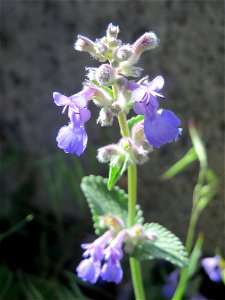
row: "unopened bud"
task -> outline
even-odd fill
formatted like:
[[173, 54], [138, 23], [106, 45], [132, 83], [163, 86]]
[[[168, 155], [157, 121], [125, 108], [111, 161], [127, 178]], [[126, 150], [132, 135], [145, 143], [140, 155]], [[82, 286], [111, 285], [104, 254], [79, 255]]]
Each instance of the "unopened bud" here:
[[104, 55], [108, 49], [107, 45], [106, 45], [100, 41], [98, 41], [97, 43], [96, 41], [95, 47], [96, 53], [102, 55]]
[[144, 120], [141, 120], [141, 121], [134, 125], [133, 124], [132, 131], [131, 135], [135, 143], [135, 144], [139, 145], [145, 138], [146, 140], [144, 132]]
[[117, 39], [118, 35], [120, 31], [118, 26], [114, 26], [111, 22], [108, 26], [106, 33], [107, 39], [108, 39], [112, 38]]
[[109, 65], [107, 64], [102, 64], [96, 71], [96, 79], [99, 83], [101, 85], [110, 85], [114, 83], [116, 78], [115, 75], [114, 69]]
[[145, 136], [144, 131], [144, 122], [143, 120], [137, 123], [138, 124], [133, 125], [131, 132], [131, 136], [134, 143], [134, 154], [136, 161], [137, 164], [144, 164], [148, 159], [148, 155], [153, 149], [151, 145], [148, 142]]
[[88, 38], [84, 36], [80, 35], [78, 35], [78, 39], [76, 41], [74, 45], [75, 50], [79, 51], [83, 51], [88, 52], [92, 54], [96, 53], [95, 52], [95, 48], [94, 50], [95, 45], [93, 41], [92, 41]]
[[120, 73], [121, 74], [127, 77], [140, 77], [141, 73], [142, 73], [143, 69], [139, 67], [136, 67], [132, 65], [125, 63], [127, 64], [121, 64], [120, 67], [119, 71]]
[[120, 61], [124, 61], [129, 59], [132, 54], [131, 47], [130, 45], [125, 45], [117, 49], [115, 54], [117, 59]]
[[111, 107], [103, 107], [100, 111], [99, 116], [97, 120], [97, 123], [100, 123], [102, 127], [103, 126], [111, 126], [113, 122], [113, 115]]
[[110, 162], [113, 156], [119, 155], [121, 151], [120, 147], [116, 144], [112, 144], [105, 146], [98, 149], [97, 159], [101, 162], [104, 163]]
[[119, 75], [116, 77], [117, 85], [120, 91], [124, 89], [128, 81], [127, 78], [126, 78], [123, 76]]
[[141, 54], [145, 51], [153, 49], [157, 46], [159, 41], [155, 33], [151, 32], [148, 32], [144, 34], [133, 43], [132, 48], [133, 55], [130, 59], [130, 63], [135, 64], [139, 59]]
[[118, 217], [113, 215], [104, 215], [99, 217], [99, 226], [102, 227], [108, 227], [117, 231], [119, 231], [123, 229], [124, 228], [124, 224], [122, 220]]
[[153, 148], [152, 147], [148, 142], [145, 135], [144, 130], [144, 120], [143, 120], [139, 122], [132, 127], [131, 135], [134, 142], [137, 147], [143, 147], [143, 149], [149, 152], [152, 151]]

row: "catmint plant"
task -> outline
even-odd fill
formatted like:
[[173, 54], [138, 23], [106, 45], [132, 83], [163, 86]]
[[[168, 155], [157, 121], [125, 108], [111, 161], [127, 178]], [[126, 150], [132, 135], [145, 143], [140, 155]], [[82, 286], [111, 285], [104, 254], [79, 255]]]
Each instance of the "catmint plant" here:
[[[187, 265], [188, 260], [185, 248], [175, 235], [162, 226], [156, 223], [144, 223], [143, 212], [137, 204], [137, 166], [145, 163], [153, 150], [177, 140], [181, 136], [180, 120], [172, 111], [161, 108], [165, 100], [162, 91], [164, 84], [164, 78], [160, 75], [152, 79], [147, 76], [139, 79], [144, 69], [138, 66], [142, 53], [155, 48], [160, 43], [154, 32], [145, 33], [131, 44], [123, 43], [118, 37], [120, 27], [109, 24], [106, 35], [93, 41], [79, 34], [74, 45], [75, 50], [82, 52], [88, 52], [93, 58], [101, 63], [98, 67], [86, 66], [86, 79], [83, 83], [82, 91], [70, 96], [66, 96], [58, 92], [53, 93], [55, 105], [63, 107], [63, 114], [67, 111], [69, 122], [59, 130], [56, 140], [59, 148], [66, 152], [79, 156], [84, 153], [89, 138], [84, 125], [91, 119], [91, 102], [99, 108], [99, 115], [96, 121], [99, 126], [111, 126], [116, 118], [119, 124], [121, 135], [120, 140], [108, 145], [104, 145], [96, 151], [99, 162], [109, 164], [109, 173], [108, 178], [91, 175], [82, 179], [81, 187], [87, 199], [93, 218], [95, 231], [99, 237], [91, 243], [80, 245], [84, 251], [83, 258], [76, 269], [77, 275], [85, 281], [96, 283], [99, 278], [105, 281], [119, 283], [123, 278], [122, 262], [125, 255], [129, 256], [133, 286], [136, 299], [146, 299], [143, 284], [141, 270], [141, 261], [156, 258], [165, 259], [180, 267]], [[128, 172], [128, 194], [115, 185], [124, 173]], [[128, 118], [129, 113], [134, 113], [134, 117]]]

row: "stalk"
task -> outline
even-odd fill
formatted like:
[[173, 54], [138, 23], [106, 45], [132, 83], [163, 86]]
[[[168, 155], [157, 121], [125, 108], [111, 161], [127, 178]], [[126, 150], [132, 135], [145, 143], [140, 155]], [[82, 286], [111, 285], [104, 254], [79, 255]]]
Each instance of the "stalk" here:
[[[198, 203], [199, 199], [199, 195], [196, 188], [197, 186], [201, 186], [202, 188], [205, 179], [206, 167], [204, 166], [205, 167], [200, 167], [200, 168], [197, 185], [195, 187], [193, 197], [192, 211], [190, 220], [188, 228], [187, 237], [185, 247], [187, 252], [190, 254], [192, 249], [197, 220], [198, 220], [198, 213], [196, 210], [196, 203]], [[186, 267], [181, 271], [180, 276], [180, 278], [175, 292], [173, 296], [172, 300], [182, 299], [186, 289], [189, 278], [188, 271], [188, 267]]]
[[[136, 164], [129, 164], [128, 169], [128, 226], [130, 227], [134, 225], [135, 223], [135, 215], [136, 213], [135, 209], [137, 198], [137, 169]], [[130, 266], [132, 278], [132, 281], [136, 300], [146, 300], [143, 286], [143, 282], [140, 264], [138, 260], [132, 257], [130, 259]], [[127, 123], [126, 117], [124, 113], [120, 112], [118, 116], [118, 120], [120, 127], [122, 137], [123, 136], [130, 136], [130, 132]]]

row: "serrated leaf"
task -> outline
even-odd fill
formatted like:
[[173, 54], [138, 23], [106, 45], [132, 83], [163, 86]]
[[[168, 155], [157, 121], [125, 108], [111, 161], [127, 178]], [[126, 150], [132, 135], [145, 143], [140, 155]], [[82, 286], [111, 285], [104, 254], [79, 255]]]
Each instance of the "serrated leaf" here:
[[197, 156], [194, 148], [192, 147], [182, 158], [166, 171], [162, 176], [163, 179], [169, 179], [173, 177], [177, 174], [186, 169], [190, 164], [196, 160], [197, 160]]
[[124, 156], [124, 160], [120, 162], [117, 162], [117, 164], [114, 164], [113, 160], [110, 164], [109, 171], [108, 183], [107, 184], [109, 190], [113, 190], [112, 189], [120, 178], [121, 178], [125, 171], [126, 171], [128, 163], [128, 161]]
[[130, 131], [134, 125], [138, 123], [144, 119], [144, 116], [142, 115], [138, 115], [134, 117], [133, 117], [127, 121], [128, 127]]
[[144, 224], [144, 229], [146, 233], [152, 234], [156, 236], [156, 238], [151, 240], [145, 240], [140, 242], [137, 246], [134, 252], [135, 257], [140, 260], [148, 260], [156, 258], [164, 259], [180, 267], [186, 266], [188, 262], [187, 253], [184, 246], [178, 238], [171, 232], [162, 226], [156, 223], [152, 223], [148, 224]]
[[[94, 229], [95, 227], [96, 234], [101, 234], [103, 230], [99, 225], [99, 216], [106, 215], [114, 215], [118, 217], [123, 221], [125, 226], [127, 227], [127, 222], [128, 216], [127, 214], [128, 196], [125, 191], [116, 186], [109, 192], [107, 186], [107, 179], [100, 176], [89, 175], [91, 176], [84, 177], [81, 184], [81, 188], [88, 202], [91, 211], [94, 224]], [[136, 210], [136, 223], [142, 224], [143, 220], [143, 213], [137, 205]]]

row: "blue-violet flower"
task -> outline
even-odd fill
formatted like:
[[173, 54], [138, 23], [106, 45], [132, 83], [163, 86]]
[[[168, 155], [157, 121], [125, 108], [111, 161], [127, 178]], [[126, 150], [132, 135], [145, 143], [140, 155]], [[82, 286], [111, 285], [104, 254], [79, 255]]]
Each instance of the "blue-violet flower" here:
[[84, 123], [90, 119], [91, 114], [88, 108], [86, 107], [89, 99], [94, 93], [94, 88], [86, 88], [78, 93], [69, 97], [63, 95], [55, 91], [53, 94], [54, 101], [57, 106], [64, 106], [63, 111], [64, 113], [68, 106], [68, 114], [70, 121], [69, 126], [63, 126], [59, 131], [56, 139], [59, 148], [63, 149], [66, 153], [70, 153], [75, 154], [79, 156], [83, 153], [86, 147], [88, 138], [84, 127]]
[[211, 257], [205, 258], [201, 260], [201, 264], [205, 271], [208, 275], [210, 279], [214, 282], [220, 282], [222, 279], [222, 272], [220, 268], [219, 267], [220, 257], [218, 256], [214, 256], [216, 257]]
[[180, 121], [176, 115], [172, 111], [168, 110], [158, 110], [159, 106], [157, 97], [164, 98], [164, 97], [160, 92], [164, 84], [164, 80], [162, 76], [158, 76], [151, 81], [151, 82], [143, 84], [139, 84], [133, 85], [132, 98], [135, 101], [134, 106], [134, 111], [138, 114], [144, 115], [144, 129], [145, 135], [150, 145], [157, 148], [167, 143], [172, 142], [178, 138], [182, 130], [178, 126], [180, 125]]

